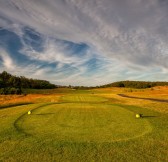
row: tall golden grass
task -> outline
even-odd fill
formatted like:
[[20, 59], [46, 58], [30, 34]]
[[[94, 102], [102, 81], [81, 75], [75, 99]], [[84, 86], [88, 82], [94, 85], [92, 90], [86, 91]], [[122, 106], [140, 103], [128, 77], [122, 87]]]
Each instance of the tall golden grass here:
[[58, 94], [52, 95], [54, 94], [50, 95], [36, 94], [27, 94], [29, 95], [24, 96], [26, 95], [0, 95], [0, 106], [8, 105], [12, 104], [23, 103], [35, 103], [50, 102], [58, 102], [59, 98], [63, 95]]

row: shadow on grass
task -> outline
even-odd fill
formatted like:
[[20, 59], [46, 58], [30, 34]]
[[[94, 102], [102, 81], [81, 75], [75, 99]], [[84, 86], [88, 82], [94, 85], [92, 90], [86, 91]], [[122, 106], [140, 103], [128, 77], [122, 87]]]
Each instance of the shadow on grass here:
[[51, 115], [56, 113], [42, 113], [40, 114], [30, 114], [33, 115]]
[[142, 118], [154, 118], [159, 116], [153, 116], [155, 115], [151, 116], [153, 115], [146, 116], [148, 115], [144, 116], [146, 115], [142, 115]]

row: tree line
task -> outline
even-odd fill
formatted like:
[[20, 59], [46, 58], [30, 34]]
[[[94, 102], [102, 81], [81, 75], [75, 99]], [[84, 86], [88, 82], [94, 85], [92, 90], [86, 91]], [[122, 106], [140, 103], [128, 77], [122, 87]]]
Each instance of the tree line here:
[[34, 79], [30, 78], [30, 79], [23, 76], [18, 77], [10, 74], [5, 71], [4, 70], [1, 74], [0, 72], [0, 93], [3, 94], [22, 94], [23, 92], [22, 88], [23, 89], [52, 89], [58, 87], [55, 85], [50, 83], [49, 81], [43, 80]]
[[108, 84], [101, 86], [99, 87], [119, 87], [134, 88], [140, 89], [151, 88], [157, 86], [168, 86], [168, 82], [164, 82], [158, 81], [154, 82], [146, 81], [120, 81], [116, 82]]
[[23, 89], [51, 89], [60, 87], [64, 87], [77, 89], [86, 90], [94, 88], [116, 87], [118, 87], [135, 88], [142, 89], [147, 88], [151, 88], [155, 86], [168, 86], [168, 82], [164, 82], [158, 81], [154, 82], [146, 81], [121, 81], [115, 82], [108, 84], [100, 86], [93, 87], [79, 86], [60, 86], [53, 84], [52, 85], [49, 81], [36, 79], [28, 78], [21, 76], [20, 77], [16, 76], [10, 74], [5, 71], [4, 70], [1, 74], [0, 72], [0, 94], [21, 94], [23, 93]]

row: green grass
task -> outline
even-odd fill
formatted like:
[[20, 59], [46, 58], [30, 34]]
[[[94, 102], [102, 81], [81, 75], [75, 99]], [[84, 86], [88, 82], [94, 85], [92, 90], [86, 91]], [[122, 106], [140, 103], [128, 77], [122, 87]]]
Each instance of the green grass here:
[[18, 106], [25, 105], [32, 104], [32, 102], [22, 102], [24, 103], [20, 102], [18, 103], [14, 103], [10, 104], [0, 105], [0, 109], [11, 108]]
[[108, 99], [101, 97], [96, 96], [89, 94], [74, 94], [76, 95], [72, 94], [74, 95], [67, 95], [62, 97], [61, 100], [61, 101], [72, 102], [77, 103], [77, 102], [81, 103], [85, 103], [92, 102], [92, 103], [96, 102], [96, 103], [100, 102], [104, 102], [108, 101]]
[[138, 137], [143, 135], [151, 131], [151, 127], [149, 122], [145, 119], [140, 121], [135, 119], [134, 114], [132, 112], [122, 108], [118, 106], [114, 106], [102, 104], [96, 105], [98, 104], [82, 104], [70, 103], [68, 104], [58, 104], [44, 107], [43, 109], [36, 109], [32, 115], [25, 115], [20, 118], [16, 123], [19, 130], [24, 130], [21, 132], [35, 136], [48, 137], [52, 138], [56, 141], [63, 140], [67, 142], [69, 141], [80, 142], [111, 142], [130, 139]]
[[23, 93], [28, 94], [65, 94], [72, 93], [70, 94], [75, 93], [76, 94], [77, 93], [81, 94], [82, 93], [88, 93], [89, 89], [88, 91], [86, 90], [78, 90], [67, 88], [57, 88], [53, 89], [23, 89]]
[[[77, 91], [70, 95], [69, 93], [61, 98], [60, 102], [55, 102], [35, 104], [16, 106], [18, 107], [7, 109], [0, 109], [0, 161], [23, 161], [27, 162], [36, 161], [44, 162], [51, 161], [59, 161], [64, 162], [69, 161], [76, 162], [107, 161], [140, 162], [157, 161], [168, 161], [168, 138], [168, 115], [154, 111], [135, 106], [119, 104], [114, 104], [105, 98], [96, 96], [88, 91]], [[139, 119], [134, 118], [136, 113], [142, 113], [144, 117]], [[28, 116], [27, 112], [32, 109], [32, 114]]]

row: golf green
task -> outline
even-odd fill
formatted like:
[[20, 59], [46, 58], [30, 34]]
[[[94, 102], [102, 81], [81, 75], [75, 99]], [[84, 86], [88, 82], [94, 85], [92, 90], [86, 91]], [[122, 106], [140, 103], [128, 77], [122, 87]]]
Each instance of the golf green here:
[[104, 104], [75, 103], [64, 103], [60, 104], [48, 105], [40, 108], [33, 111], [31, 115], [24, 114], [17, 122], [17, 126], [23, 133], [43, 138], [44, 137], [48, 137], [52, 136], [52, 139], [63, 141], [88, 142], [108, 142], [126, 140], [138, 137], [143, 135], [151, 131], [151, 127], [149, 122], [145, 119], [139, 119], [141, 120], [136, 119], [134, 113], [130, 111], [119, 106]]

